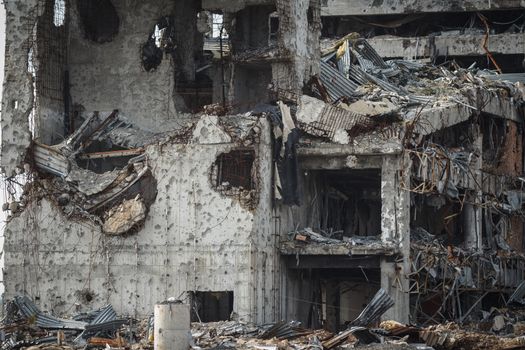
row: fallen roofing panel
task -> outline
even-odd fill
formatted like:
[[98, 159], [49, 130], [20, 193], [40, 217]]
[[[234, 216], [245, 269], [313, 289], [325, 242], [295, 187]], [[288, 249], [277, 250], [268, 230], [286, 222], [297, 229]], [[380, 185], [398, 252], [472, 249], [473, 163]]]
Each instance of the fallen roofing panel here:
[[322, 60], [320, 63], [320, 71], [321, 69], [320, 79], [322, 83], [328, 92], [331, 99], [335, 101], [342, 97], [347, 97], [353, 95], [355, 91], [358, 87], [358, 84], [350, 80], [338, 70], [332, 67], [331, 64], [326, 62]]
[[369, 326], [375, 322], [389, 309], [394, 306], [395, 303], [391, 296], [387, 294], [387, 293], [384, 289], [380, 289], [373, 298], [370, 302], [355, 320], [350, 323], [353, 326]]
[[[349, 143], [343, 138], [339, 139], [338, 134], [349, 132], [354, 134], [360, 130], [366, 130], [376, 125], [380, 119], [374, 119], [374, 116], [357, 113], [349, 109], [352, 107], [345, 105], [345, 108], [333, 106], [315, 98], [304, 95], [301, 96], [299, 106], [296, 115], [297, 120], [302, 130], [313, 136], [325, 137], [340, 143]], [[373, 108], [368, 108], [365, 113], [370, 113]]]
[[35, 320], [35, 324], [40, 327], [46, 329], [62, 329], [81, 330], [85, 329], [87, 323], [85, 322], [72, 320], [62, 319], [47, 315], [41, 312], [38, 308], [28, 297], [24, 295], [25, 296], [18, 296], [14, 298], [14, 302], [20, 311], [26, 318]]

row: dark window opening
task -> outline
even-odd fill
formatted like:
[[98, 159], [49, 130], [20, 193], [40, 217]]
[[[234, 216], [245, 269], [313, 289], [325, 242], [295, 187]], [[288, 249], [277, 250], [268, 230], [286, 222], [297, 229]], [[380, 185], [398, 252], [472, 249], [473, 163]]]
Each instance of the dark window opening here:
[[279, 29], [279, 18], [276, 12], [275, 12], [271, 14], [270, 13], [269, 22], [269, 45], [275, 44], [277, 42]]
[[468, 224], [466, 219], [460, 202], [451, 200], [445, 196], [439, 195], [430, 195], [416, 194], [412, 196], [411, 211], [411, 227], [412, 233], [411, 237], [415, 240], [429, 240], [436, 239], [446, 245], [459, 245], [463, 243], [465, 239], [465, 229]]
[[195, 113], [202, 111], [203, 107], [213, 103], [213, 80], [206, 74], [207, 69], [203, 69], [205, 70], [195, 73], [195, 81], [191, 82], [187, 82], [183, 80], [177, 82], [176, 91], [179, 96], [184, 100], [185, 106], [190, 112]]
[[425, 140], [426, 141], [433, 144], [441, 145], [448, 148], [461, 148], [472, 149], [472, 145], [474, 144], [474, 129], [471, 121], [466, 121], [456, 125], [444, 128], [435, 132], [428, 136]]
[[216, 322], [229, 320], [233, 311], [234, 295], [233, 291], [213, 292], [200, 292], [199, 291], [191, 293], [192, 303], [192, 322]]
[[313, 198], [317, 197], [319, 202], [319, 216], [320, 230], [331, 234], [340, 239], [344, 236], [379, 236], [381, 232], [381, 175], [379, 169], [361, 170], [349, 170], [317, 171], [312, 171], [311, 175], [316, 179], [317, 194]]
[[256, 6], [250, 6], [238, 12], [237, 11], [235, 22], [232, 33], [230, 33], [232, 46], [232, 51], [235, 53], [242, 53], [243, 51], [256, 49], [268, 46], [268, 38], [270, 30], [270, 16], [275, 13], [276, 9], [275, 6], [258, 5]]
[[120, 19], [117, 10], [110, 0], [92, 0], [88, 1], [82, 0], [77, 0], [78, 9], [82, 26], [84, 31], [85, 37], [89, 40], [99, 43], [103, 43], [112, 41], [114, 37], [118, 34], [120, 25]]
[[218, 187], [229, 188], [241, 188], [245, 190], [251, 190], [254, 186], [252, 172], [253, 166], [255, 159], [255, 152], [252, 150], [235, 150], [228, 153], [221, 154], [217, 159], [215, 163], [215, 172], [216, 176], [214, 184]]
[[142, 65], [147, 72], [155, 70], [161, 63], [165, 53], [169, 54], [173, 54], [175, 47], [175, 35], [174, 18], [171, 16], [165, 16], [159, 20], [150, 34], [146, 43], [142, 46], [141, 57]]
[[[346, 268], [341, 264], [339, 268], [321, 267], [332, 265], [321, 260], [322, 265], [318, 265], [313, 261], [307, 262], [312, 257], [300, 257], [307, 261], [304, 268], [296, 268], [294, 261], [289, 261], [286, 275], [287, 285], [291, 286], [286, 291], [286, 296], [290, 301], [287, 307], [287, 317], [301, 322], [306, 327], [316, 329], [321, 327], [332, 332], [336, 332], [346, 329], [351, 321], [355, 319], [377, 292], [380, 287], [380, 268], [372, 268], [351, 266], [351, 262], [346, 262]], [[339, 260], [347, 258], [340, 256], [331, 256], [330, 261], [335, 263]]]

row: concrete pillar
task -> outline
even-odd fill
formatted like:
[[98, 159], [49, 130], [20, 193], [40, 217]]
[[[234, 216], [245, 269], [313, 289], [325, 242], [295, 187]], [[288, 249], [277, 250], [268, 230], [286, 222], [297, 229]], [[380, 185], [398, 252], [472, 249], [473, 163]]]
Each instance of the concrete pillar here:
[[326, 320], [325, 329], [326, 329], [332, 332], [337, 332], [339, 327], [340, 319], [340, 285], [339, 281], [335, 280], [328, 280], [323, 284], [325, 285], [326, 305]]
[[388, 312], [383, 315], [382, 319], [392, 319], [404, 323], [408, 323], [410, 310], [409, 293], [409, 281], [407, 277], [410, 272], [410, 192], [401, 187], [405, 184], [410, 184], [410, 172], [411, 162], [407, 154], [397, 156], [384, 156], [382, 165], [381, 182], [382, 215], [381, 224], [381, 238], [384, 243], [396, 244], [399, 249], [399, 255], [395, 257], [381, 257], [381, 287], [395, 300], [395, 304]]
[[[468, 195], [466, 203], [464, 205], [463, 222], [463, 226], [465, 234], [465, 239], [464, 243], [465, 247], [471, 249], [474, 247], [480, 251], [483, 247], [482, 227], [483, 217], [483, 212], [481, 208], [481, 204], [483, 201], [483, 193], [480, 191], [471, 191]], [[482, 184], [482, 175], [479, 169], [482, 169], [482, 158], [483, 136], [478, 125], [471, 127], [471, 134], [473, 134], [473, 145], [476, 152], [480, 155], [473, 165], [473, 170], [474, 180], [468, 180], [468, 188], [476, 188], [478, 184]]]
[[481, 250], [483, 245], [482, 238], [482, 211], [480, 207], [475, 204], [480, 203], [480, 195], [476, 194], [474, 195], [470, 195], [468, 199], [470, 203], [465, 203], [463, 210], [463, 225], [465, 236], [464, 247], [471, 249], [474, 247], [479, 250]]
[[154, 350], [189, 350], [191, 336], [190, 329], [190, 306], [186, 304], [175, 303], [167, 302], [167, 303], [155, 305], [154, 312]]

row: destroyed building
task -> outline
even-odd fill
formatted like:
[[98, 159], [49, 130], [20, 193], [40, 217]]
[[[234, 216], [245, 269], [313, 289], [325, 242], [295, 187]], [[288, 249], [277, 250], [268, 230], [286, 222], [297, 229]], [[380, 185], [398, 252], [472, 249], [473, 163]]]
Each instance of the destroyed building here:
[[482, 309], [504, 305], [525, 276], [523, 228], [523, 98], [524, 19], [521, 1], [403, 1], [290, 0], [198, 1], [168, 0], [13, 0], [4, 2], [6, 14], [5, 76], [2, 103], [2, 166], [8, 198], [3, 208], [10, 214], [5, 229], [4, 262], [5, 299], [25, 293], [42, 308], [62, 316], [111, 303], [118, 313], [142, 317], [150, 315], [154, 304], [170, 297], [189, 299], [197, 320], [213, 321], [237, 318], [259, 323], [294, 319], [309, 327], [336, 330], [355, 318], [380, 288], [396, 302], [384, 317], [402, 322], [433, 323], [478, 317]]

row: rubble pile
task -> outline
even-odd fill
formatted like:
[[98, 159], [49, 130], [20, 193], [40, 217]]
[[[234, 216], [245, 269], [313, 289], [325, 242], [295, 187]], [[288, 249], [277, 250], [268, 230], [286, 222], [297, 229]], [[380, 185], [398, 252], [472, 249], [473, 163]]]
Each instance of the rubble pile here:
[[[73, 347], [83, 347], [89, 344], [105, 347], [107, 343], [125, 345], [132, 339], [138, 342], [139, 338], [135, 337], [127, 326], [133, 322], [128, 318], [119, 318], [111, 305], [107, 305], [99, 309], [86, 313], [79, 314], [70, 319], [59, 318], [43, 312], [26, 296], [18, 296], [5, 304], [5, 315], [1, 323], [2, 341], [0, 349], [5, 350], [11, 350], [25, 348], [32, 346], [41, 349], [63, 349], [62, 345], [68, 344]], [[128, 336], [127, 340], [121, 337], [120, 332], [125, 332]]]
[[[349, 324], [347, 328], [335, 334], [323, 329], [305, 329], [296, 321], [259, 325], [241, 321], [197, 322], [191, 324], [191, 349], [260, 349], [273, 350], [296, 349], [317, 349], [322, 350], [360, 348], [367, 349], [470, 350], [493, 349], [498, 350], [525, 349], [525, 311], [517, 309], [494, 309], [490, 314], [493, 327], [483, 331], [479, 329], [482, 323], [461, 326], [455, 323], [449, 323], [422, 327], [407, 325], [394, 321], [384, 321], [378, 324], [378, 318], [393, 305], [393, 300], [381, 289], [357, 318]], [[6, 303], [5, 315], [0, 327], [3, 338], [0, 349], [5, 350], [25, 349], [58, 350], [103, 348], [108, 349], [153, 349], [153, 316], [138, 322], [132, 319], [119, 319], [110, 305], [90, 312], [78, 314], [70, 319], [58, 318], [40, 311], [30, 299], [25, 296], [19, 296]], [[504, 327], [494, 329], [501, 316]]]

